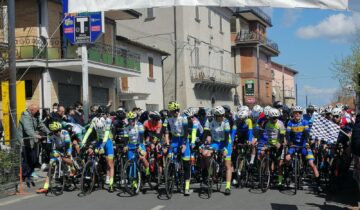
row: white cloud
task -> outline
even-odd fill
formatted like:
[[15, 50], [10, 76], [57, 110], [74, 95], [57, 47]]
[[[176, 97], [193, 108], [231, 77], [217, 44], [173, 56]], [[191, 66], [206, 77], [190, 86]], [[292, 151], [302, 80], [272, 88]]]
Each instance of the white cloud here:
[[291, 26], [300, 18], [302, 11], [301, 9], [286, 9], [284, 13], [282, 22], [285, 27], [289, 27]]
[[303, 88], [304, 93], [308, 94], [306, 95], [316, 96], [320, 96], [324, 97], [328, 96], [332, 97], [334, 95], [337, 90], [337, 88], [320, 88], [307, 85], [306, 84]]
[[299, 28], [297, 31], [297, 36], [304, 39], [327, 38], [333, 41], [338, 42], [345, 42], [355, 34], [360, 28], [360, 13], [354, 13], [350, 16], [341, 13], [334, 15], [330, 16], [323, 20], [319, 23], [315, 25], [311, 25]]

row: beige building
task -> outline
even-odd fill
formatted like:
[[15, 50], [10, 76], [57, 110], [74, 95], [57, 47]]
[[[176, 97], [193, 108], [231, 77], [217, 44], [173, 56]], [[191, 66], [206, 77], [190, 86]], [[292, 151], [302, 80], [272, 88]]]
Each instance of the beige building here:
[[[18, 74], [18, 79], [25, 81], [27, 103], [37, 103], [43, 108], [50, 108], [54, 102], [58, 102], [66, 106], [71, 105], [76, 101], [82, 101], [82, 87], [81, 60], [77, 46], [73, 46], [63, 37], [61, 23], [63, 18], [61, 0], [16, 0], [16, 63]], [[138, 91], [149, 94], [145, 97], [141, 98], [139, 103], [131, 102], [137, 98], [129, 98], [130, 93], [122, 88], [118, 78], [142, 77], [143, 73], [149, 71], [149, 57], [152, 56], [155, 82], [149, 82], [157, 88], [161, 88], [162, 78], [162, 56], [168, 54], [152, 47], [119, 40], [116, 34], [116, 20], [134, 19], [139, 18], [141, 14], [133, 10], [105, 12], [105, 34], [94, 44], [88, 46], [89, 96], [89, 104], [107, 104], [110, 99], [114, 102], [113, 109], [124, 104], [124, 100], [133, 103], [129, 106], [136, 105], [145, 108], [146, 104], [157, 104], [162, 105], [162, 90], [155, 94], [134, 88], [130, 89], [132, 84], [128, 84], [130, 90]], [[148, 84], [143, 82], [141, 84], [146, 86]], [[44, 49], [45, 43], [49, 43]]]
[[296, 76], [298, 72], [297, 71], [293, 69], [278, 63], [272, 61], [271, 65], [272, 79], [273, 77], [272, 84], [272, 89], [273, 101], [280, 101], [289, 106], [290, 107], [296, 105], [296, 89], [295, 76]]
[[170, 56], [165, 59], [163, 64], [164, 70], [164, 81], [163, 79], [165, 104], [172, 100], [178, 100], [183, 107], [192, 106], [204, 106], [209, 107], [226, 104], [232, 106], [234, 105], [235, 88], [239, 85], [239, 78], [234, 72], [233, 62], [231, 58], [230, 21], [233, 12], [229, 8], [211, 7], [175, 7], [171, 8], [153, 8], [137, 10], [144, 15], [138, 19], [121, 21], [117, 21], [117, 34], [163, 50], [171, 54]]
[[234, 9], [234, 16], [231, 20], [231, 30], [232, 50], [235, 68], [236, 73], [240, 75], [242, 85], [237, 88], [237, 93], [239, 96], [239, 101], [245, 105], [252, 106], [255, 104], [267, 105], [272, 104], [272, 86], [271, 63], [271, 58], [279, 55], [280, 52], [277, 44], [268, 38], [267, 33], [267, 29], [272, 26], [271, 17], [258, 8], [247, 7], [245, 8], [238, 8]]

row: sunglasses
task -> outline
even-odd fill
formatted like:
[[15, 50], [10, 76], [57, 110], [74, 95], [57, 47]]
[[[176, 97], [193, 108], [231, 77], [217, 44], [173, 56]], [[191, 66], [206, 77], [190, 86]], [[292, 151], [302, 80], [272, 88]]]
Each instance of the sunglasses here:
[[340, 118], [340, 116], [336, 115], [337, 116], [332, 116], [335, 118]]
[[180, 112], [180, 109], [176, 109], [172, 111], [173, 113], [178, 112]]

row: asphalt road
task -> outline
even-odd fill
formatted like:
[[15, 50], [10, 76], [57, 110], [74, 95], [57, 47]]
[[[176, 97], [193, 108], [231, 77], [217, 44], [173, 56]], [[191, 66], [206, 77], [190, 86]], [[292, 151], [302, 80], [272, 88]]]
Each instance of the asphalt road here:
[[26, 195], [16, 196], [11, 196], [6, 198], [0, 199], [0, 210], [36, 210], [49, 209], [53, 210], [76, 209], [83, 210], [97, 209], [105, 210], [109, 209], [113, 210], [118, 209], [145, 210], [156, 210], [169, 209], [173, 210], [204, 209], [220, 209], [224, 210], [239, 209], [245, 209], [249, 210], [256, 209], [290, 210], [329, 209], [344, 209], [345, 207], [358, 205], [359, 195], [354, 183], [350, 179], [347, 183], [337, 188], [335, 194], [324, 194], [316, 195], [309, 189], [298, 191], [298, 194], [294, 195], [289, 191], [268, 190], [265, 194], [258, 190], [240, 189], [233, 189], [231, 196], [226, 196], [220, 192], [214, 192], [210, 200], [207, 196], [198, 193], [199, 186], [194, 184], [194, 191], [192, 195], [186, 197], [181, 194], [174, 194], [173, 198], [169, 200], [164, 196], [160, 196], [154, 191], [147, 191], [146, 194], [140, 194], [134, 197], [130, 197], [121, 191], [117, 191], [111, 194], [106, 191], [96, 191], [89, 195], [85, 196], [78, 196], [79, 191], [70, 192], [66, 192], [62, 195], [55, 197], [51, 197], [43, 195], [38, 195], [34, 193], [35, 188], [31, 188]]

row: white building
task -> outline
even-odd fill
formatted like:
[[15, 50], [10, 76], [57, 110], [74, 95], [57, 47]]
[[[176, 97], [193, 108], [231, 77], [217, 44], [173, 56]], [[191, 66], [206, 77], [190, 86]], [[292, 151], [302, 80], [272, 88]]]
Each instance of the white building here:
[[239, 77], [234, 74], [233, 61], [231, 57], [230, 20], [233, 11], [228, 8], [212, 7], [174, 7], [172, 8], [161, 8], [138, 10], [142, 15], [138, 20], [123, 20], [117, 22], [117, 34], [163, 50], [171, 54], [168, 58], [164, 60], [164, 81], [163, 79], [165, 104], [172, 100], [178, 100], [183, 107], [190, 106], [204, 106], [208, 107], [227, 104], [231, 106], [234, 105], [234, 90], [239, 84]]

